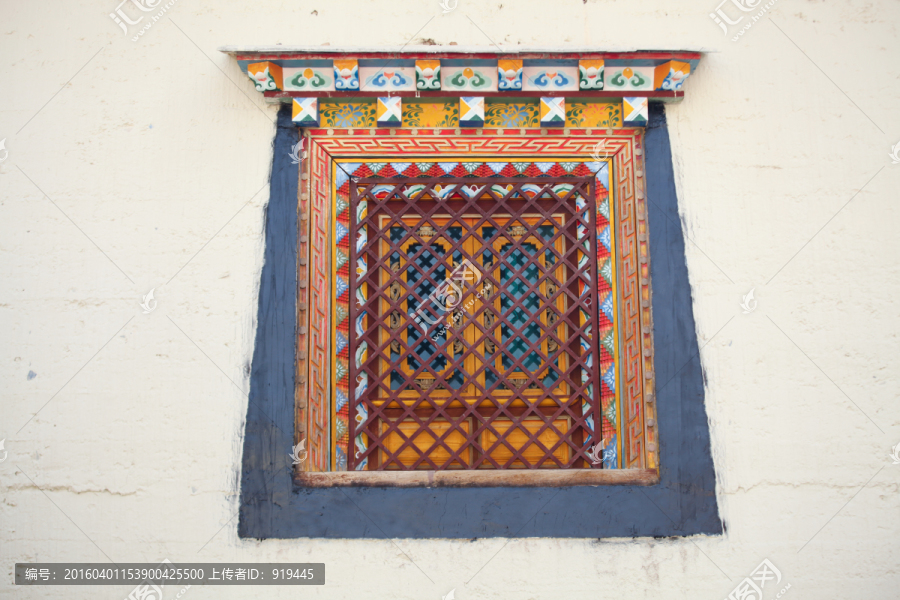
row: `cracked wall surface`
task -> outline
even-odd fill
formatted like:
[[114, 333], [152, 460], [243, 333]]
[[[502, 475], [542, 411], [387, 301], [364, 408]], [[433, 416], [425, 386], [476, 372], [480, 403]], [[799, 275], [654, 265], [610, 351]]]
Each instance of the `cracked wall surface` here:
[[[622, 598], [723, 598], [766, 557], [779, 568], [788, 598], [895, 598], [899, 583], [900, 467], [889, 455], [900, 439], [898, 396], [898, 210], [896, 200], [900, 170], [888, 154], [900, 140], [896, 46], [897, 3], [779, 1], [735, 43], [709, 17], [716, 3], [580, 1], [466, 3], [444, 14], [438, 2], [370, 3], [346, 0], [200, 4], [181, 0], [134, 42], [108, 17], [116, 2], [0, 3], [3, 87], [0, 91], [0, 381], [0, 432], [7, 458], [0, 463], [0, 596], [14, 598], [125, 598], [130, 587], [14, 588], [13, 563], [33, 561], [311, 561], [327, 563], [327, 586], [301, 592], [319, 598], [442, 598], [547, 598], [614, 593]], [[243, 436], [254, 334], [276, 107], [265, 104], [231, 58], [215, 50], [223, 44], [271, 44], [400, 46], [424, 40], [493, 50], [525, 45], [709, 50], [686, 83], [687, 98], [666, 109], [681, 217], [665, 226], [683, 228], [706, 393], [723, 536], [670, 539], [242, 540], [236, 535]], [[192, 586], [184, 598], [248, 598], [247, 589]], [[294, 598], [298, 590], [275, 586], [254, 594], [267, 598]], [[740, 306], [753, 289], [753, 311]]]

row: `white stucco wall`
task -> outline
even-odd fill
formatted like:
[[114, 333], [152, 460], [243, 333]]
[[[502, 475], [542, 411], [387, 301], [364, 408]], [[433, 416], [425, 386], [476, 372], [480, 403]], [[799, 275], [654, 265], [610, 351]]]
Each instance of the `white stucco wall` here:
[[[462, 0], [445, 15], [436, 1], [180, 1], [136, 43], [108, 18], [118, 1], [1, 2], [0, 134], [10, 155], [0, 163], [0, 436], [9, 455], [0, 465], [0, 596], [12, 598], [122, 598], [130, 588], [16, 588], [11, 583], [15, 561], [325, 561], [328, 583], [324, 588], [191, 588], [184, 598], [429, 598], [437, 600], [455, 588], [456, 598], [723, 598], [766, 557], [782, 571], [787, 599], [900, 597], [900, 468], [888, 456], [900, 437], [897, 293], [900, 286], [897, 193], [900, 169], [887, 155], [900, 138], [897, 2], [781, 0], [736, 43], [708, 18], [717, 0], [691, 2], [563, 0], [558, 2]], [[237, 493], [255, 313], [275, 107], [267, 106], [231, 58], [216, 51], [223, 44], [401, 45], [413, 38], [468, 46], [567, 45], [645, 49], [705, 48], [710, 51], [686, 85], [687, 99], [668, 112], [703, 362], [724, 537], [650, 540], [241, 541], [236, 534]], [[138, 302], [153, 287], [159, 308], [144, 315]], [[738, 303], [754, 287], [757, 310], [743, 315]]]

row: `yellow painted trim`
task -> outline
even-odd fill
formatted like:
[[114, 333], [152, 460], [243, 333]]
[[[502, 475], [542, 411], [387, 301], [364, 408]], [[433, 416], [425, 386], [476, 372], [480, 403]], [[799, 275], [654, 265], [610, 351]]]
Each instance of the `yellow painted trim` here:
[[615, 195], [613, 159], [609, 157], [604, 160], [608, 164], [609, 198], [610, 248], [611, 255], [613, 314], [614, 318], [613, 329], [616, 334], [613, 358], [614, 376], [616, 383], [614, 402], [616, 406], [617, 429], [617, 468], [622, 469], [625, 427], [620, 399], [621, 383], [620, 352], [622, 345], [620, 336], [621, 330], [621, 319], [619, 313], [619, 302], [617, 281], [618, 261], [620, 254], [616, 241], [615, 214], [616, 200]]

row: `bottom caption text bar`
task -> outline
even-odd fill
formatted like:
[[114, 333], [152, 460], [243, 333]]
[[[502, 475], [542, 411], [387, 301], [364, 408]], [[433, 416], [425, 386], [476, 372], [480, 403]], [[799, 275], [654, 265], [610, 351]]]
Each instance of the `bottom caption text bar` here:
[[139, 584], [156, 586], [213, 585], [325, 585], [325, 563], [173, 563], [167, 560], [162, 563], [15, 563], [15, 585], [133, 585]]

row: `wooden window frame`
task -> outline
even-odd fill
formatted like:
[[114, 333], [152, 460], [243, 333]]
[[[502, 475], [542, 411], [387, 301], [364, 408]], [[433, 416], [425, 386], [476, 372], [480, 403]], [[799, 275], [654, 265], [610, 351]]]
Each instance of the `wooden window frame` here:
[[[412, 156], [434, 156], [433, 160], [471, 160], [478, 161], [527, 159], [552, 162], [570, 160], [590, 161], [591, 152], [603, 141], [610, 168], [610, 183], [615, 189], [615, 215], [628, 213], [625, 222], [614, 217], [611, 224], [629, 238], [619, 241], [613, 254], [616, 272], [627, 272], [628, 282], [621, 285], [623, 295], [615, 299], [623, 311], [628, 311], [635, 324], [617, 329], [617, 346], [624, 353], [618, 373], [627, 372], [631, 380], [616, 384], [630, 395], [620, 403], [629, 420], [621, 430], [629, 439], [619, 439], [620, 449], [629, 456], [622, 469], [572, 469], [448, 473], [444, 471], [424, 471], [408, 474], [393, 472], [327, 470], [312, 460], [294, 467], [295, 484], [307, 487], [356, 486], [399, 487], [440, 486], [530, 486], [652, 484], [660, 479], [653, 402], [653, 347], [646, 214], [642, 158], [642, 128], [625, 128], [601, 132], [586, 130], [414, 130], [399, 128], [366, 130], [304, 129], [308, 156], [300, 168], [300, 185], [299, 206], [301, 221], [299, 252], [301, 265], [309, 265], [305, 279], [301, 266], [301, 286], [298, 301], [298, 335], [295, 444], [305, 441], [312, 456], [316, 452], [316, 409], [321, 423], [323, 399], [334, 393], [335, 353], [336, 338], [332, 334], [323, 345], [324, 323], [335, 320], [334, 309], [321, 291], [328, 257], [317, 253], [317, 249], [334, 248], [333, 174], [327, 172], [341, 161], [367, 162], [377, 159], [387, 163]], [[331, 371], [322, 367], [329, 354], [333, 357]], [[330, 211], [316, 210], [316, 205], [330, 207]]]
[[[358, 463], [363, 470], [563, 468], [594, 468], [587, 451], [601, 444], [599, 398], [599, 341], [591, 334], [599, 329], [595, 181], [593, 175], [580, 178], [365, 178], [351, 181], [351, 255], [350, 288], [357, 293], [350, 303], [350, 382], [358, 382], [350, 407], [350, 468]], [[465, 265], [464, 278], [475, 279], [493, 291], [486, 302], [480, 287], [464, 280], [455, 284], [449, 301], [460, 306], [458, 311], [435, 308], [421, 286], [436, 290], [447, 281], [457, 256]], [[505, 351], [504, 327], [516, 331], [515, 322], [521, 316], [542, 331], [535, 344], [522, 330], [512, 336], [527, 346], [519, 357]], [[515, 300], [503, 283], [503, 272], [520, 281], [527, 295]], [[531, 246], [538, 253], [517, 271], [512, 260]], [[521, 387], [532, 357], [544, 358], [527, 387]], [[447, 374], [466, 372], [465, 384], [455, 390]], [[547, 314], [551, 309], [560, 321], [554, 329], [547, 326]], [[409, 317], [417, 306], [432, 315]], [[444, 368], [435, 369], [430, 357], [443, 359]], [[417, 343], [409, 343], [409, 332], [419, 332]], [[508, 311], [501, 309], [504, 295], [511, 305]], [[534, 300], [541, 305], [530, 312], [526, 306]], [[406, 283], [409, 273], [414, 273], [416, 285]], [[525, 269], [535, 272], [530, 285]], [[460, 317], [459, 327], [446, 319]], [[542, 376], [554, 372], [549, 384]], [[403, 233], [395, 246], [394, 233]], [[567, 310], [558, 312], [561, 300]], [[419, 366], [411, 371], [410, 360]]]

